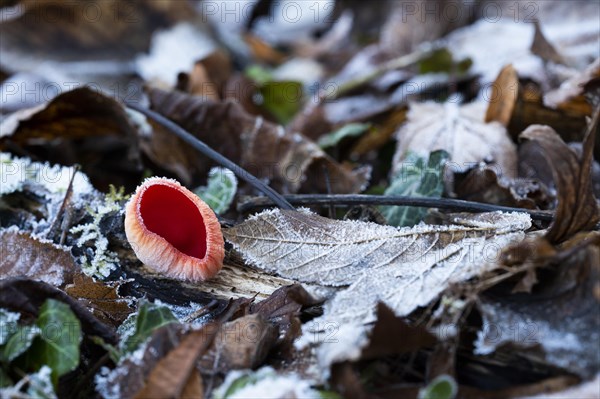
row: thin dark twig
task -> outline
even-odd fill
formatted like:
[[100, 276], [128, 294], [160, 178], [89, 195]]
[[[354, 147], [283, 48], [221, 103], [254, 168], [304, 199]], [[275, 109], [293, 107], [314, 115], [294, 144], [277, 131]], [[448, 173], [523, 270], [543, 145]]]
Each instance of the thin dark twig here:
[[[285, 199], [296, 206], [301, 206], [316, 205], [327, 206], [331, 204], [350, 206], [363, 204], [374, 205], [386, 205], [409, 206], [429, 208], [437, 208], [457, 211], [470, 212], [491, 212], [495, 211], [514, 212], [521, 212], [528, 213], [533, 220], [549, 221], [553, 221], [553, 213], [546, 211], [533, 210], [488, 204], [462, 200], [442, 198], [410, 197], [404, 196], [387, 196], [352, 194], [297, 194], [295, 195], [284, 195]], [[265, 197], [256, 197], [240, 204], [237, 209], [241, 212], [246, 212], [258, 208], [268, 207], [273, 205], [272, 201]]]
[[282, 209], [293, 210], [294, 208], [284, 197], [262, 181], [241, 167], [211, 148], [203, 142], [172, 121], [156, 112], [136, 105], [127, 103], [126, 106], [145, 115], [159, 124], [169, 131], [186, 142], [205, 156], [222, 166], [230, 170], [239, 178], [245, 181], [264, 194], [276, 205]]
[[[332, 192], [329, 173], [328, 169], [325, 165], [321, 165], [323, 166], [323, 171], [327, 190], [327, 194], [332, 194]], [[331, 203], [328, 208], [329, 208], [329, 217], [333, 219], [334, 218], [336, 213], [335, 208], [335, 204]]]

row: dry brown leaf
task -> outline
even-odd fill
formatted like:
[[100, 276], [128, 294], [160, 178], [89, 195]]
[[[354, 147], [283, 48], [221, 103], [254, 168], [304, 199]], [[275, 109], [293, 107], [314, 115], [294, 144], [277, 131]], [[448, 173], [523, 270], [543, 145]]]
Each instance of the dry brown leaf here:
[[73, 279], [73, 283], [66, 286], [65, 291], [84, 305], [97, 317], [105, 323], [118, 327], [134, 310], [129, 306], [133, 299], [123, 297], [118, 294], [118, 289], [122, 282], [101, 282], [83, 274], [76, 274]]
[[518, 94], [519, 83], [517, 73], [511, 63], [502, 69], [493, 84], [491, 95], [485, 118], [486, 123], [496, 121], [507, 127], [512, 117]]
[[534, 37], [530, 49], [531, 53], [537, 55], [545, 61], [550, 61], [561, 64], [565, 63], [564, 59], [558, 52], [555, 48], [548, 40], [544, 35], [542, 31], [538, 20], [534, 20]]
[[223, 324], [208, 352], [203, 358], [200, 363], [201, 370], [209, 372], [219, 371], [226, 372], [233, 369], [252, 369], [260, 366], [277, 341], [278, 329], [259, 314], [253, 314], [244, 316]]
[[552, 202], [554, 198], [548, 187], [537, 179], [506, 179], [498, 176], [493, 168], [481, 165], [470, 170], [465, 174], [454, 174], [453, 190], [458, 198], [466, 200], [529, 209], [547, 209]]
[[[176, 122], [202, 140], [208, 145], [259, 178], [269, 179], [272, 186], [283, 192], [327, 192], [326, 181], [323, 176], [324, 170], [328, 172], [332, 193], [350, 193], [360, 191], [366, 183], [369, 173], [368, 169], [354, 172], [337, 163], [323, 152], [315, 143], [296, 133], [286, 133], [282, 127], [250, 115], [243, 110], [240, 105], [232, 102], [212, 102], [177, 92], [167, 92], [155, 89], [149, 92], [152, 108]], [[148, 155], [162, 166], [168, 168], [174, 157], [181, 159], [193, 176], [205, 177], [211, 163], [197, 154], [190, 154], [188, 145], [174, 137], [159, 139], [168, 133], [155, 130], [154, 134], [143, 143], [143, 148]]]
[[600, 219], [600, 214], [596, 200], [594, 196], [591, 178], [595, 132], [598, 116], [596, 115], [588, 130], [584, 139], [582, 159], [578, 159], [576, 153], [567, 146], [556, 132], [550, 127], [538, 125], [531, 126], [520, 135], [522, 139], [529, 140], [538, 146], [548, 160], [552, 160], [549, 164], [554, 182], [558, 193], [558, 203], [554, 220], [546, 236], [551, 243], [557, 243], [565, 240], [579, 232], [592, 229]]
[[218, 101], [222, 98], [223, 88], [229, 79], [232, 72], [231, 60], [227, 54], [222, 50], [218, 49], [202, 59], [196, 62], [192, 70], [189, 74], [180, 74], [178, 80], [177, 89], [182, 91], [214, 101]]
[[155, 29], [167, 26], [178, 20], [188, 19], [192, 15], [190, 6], [184, 2], [135, 2], [114, 0], [90, 1], [84, 3], [48, 0], [44, 1], [23, 1], [23, 13], [14, 19], [8, 19], [0, 25], [0, 34], [3, 39], [1, 45], [4, 63], [9, 64], [11, 69], [29, 69], [35, 67], [41, 57], [44, 61], [53, 60], [68, 61], [86, 59], [101, 60], [105, 59], [116, 60], [129, 59], [138, 52], [145, 51], [148, 47], [152, 33]]
[[414, 103], [410, 105], [407, 122], [400, 128], [396, 136], [398, 144], [394, 158], [394, 171], [399, 170], [402, 162], [408, 152], [414, 152], [423, 156], [428, 156], [433, 150], [446, 150], [451, 157], [447, 164], [453, 171], [464, 171], [482, 162], [494, 163], [499, 175], [513, 178], [516, 174], [516, 147], [507, 134], [506, 130], [498, 123], [484, 123], [485, 103], [480, 102], [460, 106], [454, 103], [440, 104], [429, 102], [427, 103]]
[[28, 232], [21, 232], [14, 229], [1, 229], [0, 234], [0, 274], [2, 278], [15, 277], [23, 277], [42, 281], [58, 287], [71, 282], [74, 274], [79, 268], [69, 249], [55, 244], [49, 241], [33, 237]]
[[80, 164], [84, 173], [88, 176], [96, 188], [107, 191], [109, 184], [124, 186], [130, 190], [134, 190], [143, 172], [137, 141], [137, 132], [121, 104], [111, 98], [89, 88], [84, 87], [63, 93], [45, 105], [20, 111], [6, 118], [0, 125], [0, 150], [17, 150], [34, 158], [64, 165]]
[[274, 292], [267, 299], [251, 305], [248, 311], [252, 314], [257, 314], [261, 315], [279, 327], [279, 338], [277, 344], [278, 351], [284, 356], [289, 356], [292, 349], [293, 342], [300, 334], [300, 325], [299, 314], [302, 307], [316, 304], [318, 301], [314, 298], [299, 284], [295, 284], [280, 288]]
[[600, 58], [598, 58], [581, 73], [562, 83], [560, 87], [545, 94], [544, 97], [544, 103], [546, 106], [570, 113], [590, 116], [592, 113], [592, 107], [585, 98], [584, 93], [584, 85], [593, 79], [600, 77]]
[[202, 329], [188, 333], [181, 341], [176, 348], [168, 352], [166, 356], [159, 361], [150, 373], [144, 388], [137, 392], [135, 398], [145, 399], [146, 398], [183, 398], [182, 393], [189, 388], [190, 380], [193, 382], [197, 358], [203, 355], [208, 349], [213, 339], [219, 328], [218, 324], [210, 323], [203, 326]]

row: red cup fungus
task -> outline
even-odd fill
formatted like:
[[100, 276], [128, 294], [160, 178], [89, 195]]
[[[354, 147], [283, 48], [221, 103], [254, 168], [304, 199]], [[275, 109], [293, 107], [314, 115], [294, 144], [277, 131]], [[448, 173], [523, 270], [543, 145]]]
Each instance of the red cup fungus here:
[[209, 206], [193, 193], [173, 179], [152, 177], [147, 179], [138, 188], [127, 204], [125, 212], [125, 230], [127, 238], [138, 258], [149, 268], [175, 279], [197, 282], [206, 280], [216, 275], [223, 265], [224, 253], [224, 242], [219, 221]]

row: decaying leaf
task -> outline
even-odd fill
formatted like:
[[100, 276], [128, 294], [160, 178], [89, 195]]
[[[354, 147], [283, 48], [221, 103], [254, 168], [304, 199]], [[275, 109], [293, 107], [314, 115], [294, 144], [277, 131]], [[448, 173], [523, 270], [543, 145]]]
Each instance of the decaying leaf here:
[[[347, 193], [360, 191], [367, 181], [368, 171], [362, 170], [354, 172], [337, 163], [323, 152], [317, 145], [299, 134], [293, 133], [286, 133], [282, 127], [252, 116], [245, 112], [238, 104], [231, 102], [212, 102], [178, 92], [166, 92], [156, 89], [149, 92], [152, 108], [176, 122], [210, 146], [258, 177], [269, 179], [271, 186], [284, 192], [311, 191], [326, 191], [326, 182], [322, 175], [325, 168], [328, 172], [333, 193]], [[178, 139], [169, 135], [168, 139], [163, 137], [167, 134], [156, 129], [143, 145], [145, 152], [157, 163], [166, 165], [174, 153], [196, 175], [205, 176], [212, 163], [208, 160], [190, 152], [188, 146]]]
[[72, 281], [73, 275], [79, 268], [68, 248], [56, 245], [50, 241], [34, 237], [28, 233], [9, 228], [0, 230], [0, 274], [2, 278], [15, 277], [26, 277], [42, 281], [57, 287], [62, 286]]
[[218, 329], [218, 325], [210, 323], [198, 330], [191, 332], [184, 337], [176, 348], [172, 350], [162, 359], [155, 366], [150, 373], [144, 388], [137, 392], [135, 397], [141, 399], [150, 397], [169, 398], [187, 398], [184, 395], [185, 391], [192, 389], [189, 385], [191, 379], [191, 383], [201, 384], [202, 381], [195, 369], [197, 358], [207, 351]]
[[600, 77], [600, 58], [597, 59], [579, 74], [563, 82], [560, 87], [545, 94], [544, 97], [544, 105], [567, 112], [583, 115], [592, 115], [592, 107], [586, 100], [584, 94], [584, 85], [593, 79]]
[[118, 289], [121, 283], [117, 282], [102, 282], [98, 281], [93, 278], [83, 274], [76, 274], [73, 279], [73, 283], [65, 287], [65, 291], [70, 295], [89, 308], [94, 315], [107, 324], [111, 324], [116, 327], [120, 325], [133, 311], [130, 305], [133, 299], [123, 297], [118, 294]]
[[4, 120], [0, 126], [0, 150], [15, 150], [49, 162], [65, 165], [81, 164], [84, 173], [88, 176], [96, 188], [106, 190], [110, 184], [134, 189], [142, 174], [141, 160], [137, 142], [137, 131], [121, 104], [109, 97], [86, 86], [63, 93], [44, 105], [30, 109], [19, 111]]
[[463, 174], [458, 173], [454, 174], [453, 191], [460, 198], [466, 200], [529, 209], [547, 209], [554, 200], [554, 196], [551, 190], [542, 182], [537, 179], [531, 178], [526, 178], [508, 179], [498, 176], [494, 168], [484, 165], [479, 165]]
[[547, 234], [548, 240], [553, 243], [561, 242], [572, 236], [577, 232], [593, 228], [600, 218], [600, 212], [595, 198], [591, 179], [595, 131], [598, 117], [598, 112], [588, 128], [583, 144], [584, 148], [581, 160], [577, 157], [576, 153], [567, 146], [553, 129], [547, 126], [533, 125], [522, 133], [521, 138], [532, 141], [548, 159], [552, 160], [550, 167], [553, 179], [558, 192], [558, 202], [555, 219]]
[[519, 85], [518, 76], [511, 63], [501, 70], [492, 87], [490, 99], [485, 118], [485, 122], [497, 121], [503, 125], [508, 126], [512, 117], [517, 98]]
[[411, 151], [424, 157], [436, 150], [445, 150], [451, 155], [447, 165], [454, 171], [464, 171], [482, 162], [494, 163], [500, 174], [513, 178], [516, 174], [516, 148], [508, 136], [505, 129], [498, 123], [483, 123], [486, 104], [481, 102], [460, 106], [454, 103], [438, 104], [430, 102], [421, 104], [417, 103], [411, 104], [407, 121], [399, 130], [396, 137], [398, 144], [394, 158], [394, 172], [397, 172], [402, 162]]
[[[353, 398], [364, 398], [368, 397], [366, 384], [361, 377], [362, 373], [357, 372], [357, 367], [360, 371], [360, 364], [366, 364], [377, 359], [384, 359], [394, 356], [405, 354], [416, 353], [421, 349], [433, 347], [437, 341], [436, 337], [427, 331], [425, 327], [410, 326], [404, 319], [396, 316], [393, 311], [380, 301], [377, 305], [377, 320], [368, 336], [368, 342], [364, 346], [359, 356], [351, 361], [344, 361], [332, 365], [331, 383], [344, 397]], [[385, 370], [381, 372], [392, 374], [386, 378], [395, 378], [394, 370]], [[414, 396], [405, 391], [403, 395], [398, 394], [395, 396]]]
[[115, 398], [132, 399], [146, 384], [148, 377], [156, 365], [169, 353], [178, 347], [185, 333], [185, 329], [184, 325], [176, 323], [170, 323], [154, 331], [144, 347], [137, 352], [129, 356], [122, 358], [114, 369], [104, 369], [95, 377], [96, 389], [103, 398]]
[[305, 306], [313, 305], [320, 302], [314, 298], [299, 284], [284, 286], [275, 291], [266, 299], [260, 302], [250, 305], [249, 312], [252, 314], [257, 314], [262, 316], [278, 327], [279, 333], [277, 348], [282, 355], [286, 356], [291, 349], [292, 342], [301, 334], [299, 315], [301, 309]]
[[[1, 46], [4, 57], [3, 63], [11, 70], [34, 69], [42, 63], [51, 60], [58, 61], [93, 60], [109, 60], [126, 71], [125, 67], [117, 62], [128, 61], [138, 52], [145, 51], [150, 41], [151, 34], [155, 29], [167, 26], [178, 20], [189, 18], [191, 9], [188, 4], [146, 3], [136, 5], [128, 2], [124, 3], [117, 0], [95, 1], [84, 3], [67, 3], [52, 0], [40, 2], [30, 1], [22, 2], [22, 13], [18, 13], [18, 18], [10, 18], [4, 21], [0, 30], [3, 40]], [[84, 73], [85, 67], [72, 65], [73, 72]], [[76, 82], [68, 81], [71, 86]], [[22, 34], [27, 31], [27, 35]]]
[[303, 337], [307, 340], [317, 339], [329, 325], [337, 328], [336, 343], [330, 341], [320, 353], [321, 365], [326, 368], [333, 362], [353, 358], [364, 344], [363, 325], [374, 320], [375, 303], [382, 301], [400, 316], [407, 315], [417, 308], [429, 304], [450, 284], [465, 281], [496, 267], [493, 261], [503, 247], [522, 238], [524, 230], [530, 226], [529, 216], [525, 214], [488, 213], [465, 218], [455, 218], [450, 226], [419, 225], [412, 228], [397, 228], [356, 221], [336, 221], [305, 212], [270, 210], [254, 216], [243, 223], [224, 231], [225, 236], [255, 267], [301, 281], [337, 286], [350, 285], [325, 304], [325, 314], [305, 325]]
[[531, 53], [536, 55], [543, 59], [546, 62], [550, 61], [555, 63], [564, 64], [565, 62], [564, 58], [563, 58], [552, 44], [548, 40], [544, 35], [540, 26], [539, 21], [533, 21], [534, 27], [534, 35], [532, 43], [530, 49]]
[[201, 369], [209, 373], [216, 371], [226, 372], [233, 369], [250, 369], [258, 367], [262, 363], [277, 340], [278, 329], [259, 314], [253, 314], [241, 317], [223, 324], [216, 336], [211, 349], [201, 361]]

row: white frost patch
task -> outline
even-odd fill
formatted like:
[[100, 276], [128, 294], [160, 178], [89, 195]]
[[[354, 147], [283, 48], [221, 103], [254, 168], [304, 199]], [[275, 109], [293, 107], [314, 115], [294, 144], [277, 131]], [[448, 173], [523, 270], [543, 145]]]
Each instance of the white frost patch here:
[[[13, 386], [0, 389], [0, 398], [41, 398], [52, 399], [57, 398], [51, 379], [51, 368], [45, 364], [37, 372], [29, 374], [25, 376]], [[22, 390], [26, 384], [27, 388], [25, 394]]]
[[94, 193], [94, 189], [86, 175], [81, 172], [75, 172], [75, 168], [45, 163], [32, 162], [30, 159], [25, 158], [13, 157], [11, 154], [2, 152], [0, 155], [0, 195], [8, 194], [22, 189], [25, 184], [38, 184], [42, 186], [51, 194], [65, 194], [74, 173], [76, 173], [73, 182], [73, 195], [78, 196]]
[[[492, 83], [503, 66], [512, 63], [520, 77], [527, 77], [536, 80], [543, 80], [546, 75], [542, 59], [531, 53], [530, 48], [534, 35], [534, 27], [532, 23], [517, 22], [509, 18], [493, 22], [482, 19], [470, 26], [454, 31], [445, 40], [450, 50], [456, 59], [470, 57], [473, 61], [472, 71], [481, 75], [483, 84]], [[568, 20], [560, 19], [541, 24], [542, 32], [555, 47], [560, 54], [579, 67], [585, 66], [588, 61], [598, 56], [598, 40], [600, 33], [600, 24], [598, 24], [598, 15], [593, 13]]]
[[180, 72], [191, 72], [196, 61], [201, 59], [209, 54], [214, 48], [214, 43], [201, 31], [193, 25], [186, 23], [182, 23], [177, 25], [170, 29], [154, 34], [151, 45], [150, 54], [146, 54], [139, 56], [136, 60], [136, 65], [138, 73], [147, 81], [158, 81], [158, 83], [172, 87], [176, 84], [177, 76]]
[[16, 329], [16, 325], [20, 317], [20, 313], [6, 310], [8, 309], [0, 308], [0, 345], [4, 345], [7, 341], [9, 337]]
[[[251, 374], [247, 371], [233, 371], [228, 374], [224, 382], [214, 393], [214, 398], [217, 399], [225, 398], [230, 399], [253, 399], [257, 398], [266, 399], [295, 398], [309, 399], [310, 398], [322, 398], [318, 391], [311, 388], [310, 383], [294, 374], [278, 375], [272, 367], [264, 367]], [[238, 380], [248, 375], [250, 379], [248, 384], [234, 392], [228, 392], [229, 388]]]
[[317, 355], [319, 364], [321, 371], [325, 373], [324, 378], [328, 378], [331, 364], [348, 360], [355, 360], [359, 359], [363, 348], [369, 343], [368, 334], [370, 327], [359, 325], [353, 323], [341, 324], [334, 322], [310, 321], [303, 326], [303, 333], [294, 343], [296, 348], [300, 350], [308, 346], [320, 346]]

